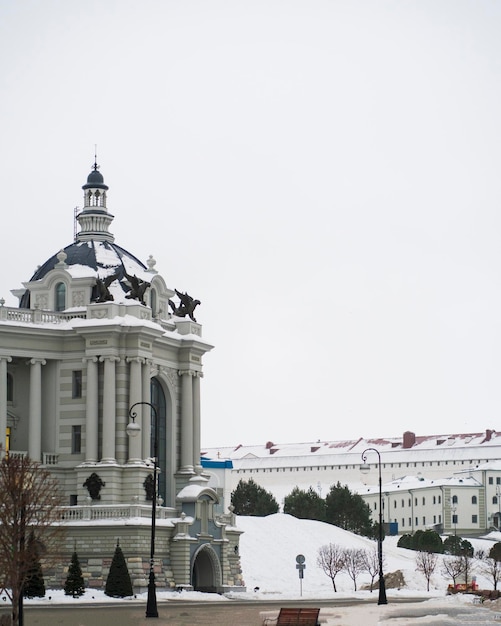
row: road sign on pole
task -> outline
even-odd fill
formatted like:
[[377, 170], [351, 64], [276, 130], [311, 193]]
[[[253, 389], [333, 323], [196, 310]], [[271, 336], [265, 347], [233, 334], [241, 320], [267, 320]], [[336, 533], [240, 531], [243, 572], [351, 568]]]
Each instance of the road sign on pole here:
[[302, 581], [304, 577], [304, 570], [306, 566], [305, 563], [305, 559], [304, 555], [300, 554], [299, 553], [296, 557], [296, 568], [298, 571], [300, 583], [300, 594], [302, 597]]

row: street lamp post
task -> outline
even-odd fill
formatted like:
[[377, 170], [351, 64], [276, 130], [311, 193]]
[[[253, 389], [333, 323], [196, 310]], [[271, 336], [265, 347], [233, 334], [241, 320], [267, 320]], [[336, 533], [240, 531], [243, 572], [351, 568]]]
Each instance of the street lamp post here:
[[158, 452], [159, 424], [157, 411], [154, 405], [145, 401], [141, 401], [133, 404], [129, 410], [129, 416], [131, 421], [127, 426], [127, 434], [133, 437], [139, 435], [140, 427], [135, 421], [137, 414], [134, 408], [139, 405], [146, 405], [150, 407], [154, 415], [154, 438], [153, 449], [154, 461], [152, 515], [151, 520], [150, 564], [146, 611], [146, 618], [158, 618], [154, 564], [155, 542], [156, 520], [157, 486]]
[[378, 549], [379, 571], [379, 590], [378, 605], [388, 604], [387, 603], [386, 591], [383, 570], [383, 519], [382, 496], [381, 456], [378, 450], [374, 448], [366, 448], [362, 454], [362, 459], [363, 463], [360, 468], [361, 472], [366, 473], [370, 470], [370, 466], [367, 463], [367, 452], [371, 451], [375, 452], [378, 456], [379, 482], [379, 526]]

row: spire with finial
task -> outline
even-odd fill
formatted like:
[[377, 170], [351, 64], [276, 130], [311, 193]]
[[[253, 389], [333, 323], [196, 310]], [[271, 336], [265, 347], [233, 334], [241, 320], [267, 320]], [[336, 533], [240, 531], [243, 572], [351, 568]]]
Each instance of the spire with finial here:
[[108, 232], [108, 227], [114, 217], [107, 212], [106, 204], [108, 187], [104, 182], [103, 176], [99, 171], [99, 166], [97, 163], [97, 144], [95, 147], [95, 158], [92, 170], [88, 176], [86, 184], [82, 188], [84, 191], [84, 209], [79, 213], [77, 217], [81, 230], [76, 236], [76, 241], [87, 241], [91, 240], [110, 241], [114, 241], [113, 235]]

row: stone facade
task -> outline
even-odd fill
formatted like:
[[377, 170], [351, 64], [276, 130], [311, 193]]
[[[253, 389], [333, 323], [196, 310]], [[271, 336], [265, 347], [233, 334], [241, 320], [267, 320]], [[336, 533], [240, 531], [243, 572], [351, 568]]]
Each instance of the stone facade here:
[[[149, 567], [153, 483], [156, 489], [157, 535], [155, 545], [155, 566], [158, 587], [191, 589], [201, 585], [215, 591], [242, 586], [237, 557], [239, 536], [231, 517], [218, 510], [219, 496], [209, 485], [200, 460], [200, 403], [203, 356], [213, 347], [202, 339], [202, 327], [192, 315], [197, 302], [185, 293], [168, 288], [151, 256], [145, 264], [116, 244], [109, 230], [113, 217], [107, 209], [107, 187], [96, 163], [84, 186], [84, 209], [76, 216], [80, 229], [73, 242], [44, 262], [22, 288], [12, 292], [19, 298], [19, 308], [7, 307], [0, 302], [0, 454], [28, 455], [52, 472], [58, 480], [66, 505], [62, 520], [67, 533], [56, 568], [47, 574], [50, 584], [63, 585], [72, 552], [76, 549], [89, 586], [102, 587], [118, 539], [128, 561], [135, 591], [144, 590]], [[152, 481], [157, 466], [158, 481]]]

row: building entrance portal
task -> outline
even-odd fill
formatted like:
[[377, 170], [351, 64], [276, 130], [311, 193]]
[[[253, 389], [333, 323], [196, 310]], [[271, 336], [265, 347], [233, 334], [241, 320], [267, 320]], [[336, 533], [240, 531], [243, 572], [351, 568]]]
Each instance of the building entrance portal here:
[[195, 555], [192, 570], [192, 586], [195, 591], [210, 593], [219, 593], [221, 590], [221, 570], [219, 560], [215, 552], [210, 546], [207, 545], [200, 548]]

